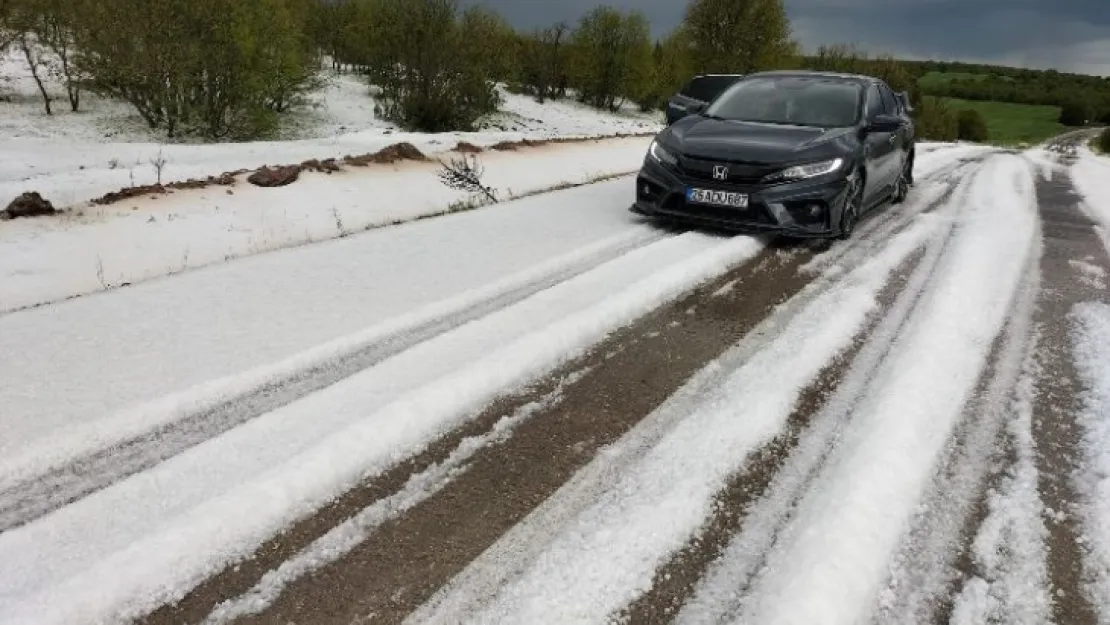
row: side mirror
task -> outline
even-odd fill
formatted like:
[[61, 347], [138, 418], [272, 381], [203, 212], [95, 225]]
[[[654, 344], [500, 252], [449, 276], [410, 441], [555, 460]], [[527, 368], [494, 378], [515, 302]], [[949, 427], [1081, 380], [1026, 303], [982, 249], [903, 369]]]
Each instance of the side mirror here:
[[873, 133], [886, 133], [898, 131], [903, 126], [903, 121], [900, 117], [888, 115], [878, 115], [867, 124], [866, 131]]
[[910, 95], [908, 91], [903, 91], [896, 94], [902, 106], [906, 113], [912, 113], [914, 110], [910, 100]]
[[694, 115], [699, 114], [705, 111], [708, 107], [708, 103], [699, 102], [693, 103], [687, 106], [687, 115]]

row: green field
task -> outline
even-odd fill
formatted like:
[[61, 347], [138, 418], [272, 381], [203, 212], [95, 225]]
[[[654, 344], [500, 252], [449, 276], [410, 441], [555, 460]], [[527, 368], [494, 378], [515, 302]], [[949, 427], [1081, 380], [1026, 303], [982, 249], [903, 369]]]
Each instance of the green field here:
[[1022, 143], [1035, 144], [1064, 132], [1067, 128], [1059, 123], [1060, 108], [1053, 106], [1043, 106], [987, 101], [971, 101], [949, 98], [947, 102], [952, 110], [972, 109], [977, 111], [985, 118], [987, 124], [991, 143], [1003, 145], [1016, 145]]

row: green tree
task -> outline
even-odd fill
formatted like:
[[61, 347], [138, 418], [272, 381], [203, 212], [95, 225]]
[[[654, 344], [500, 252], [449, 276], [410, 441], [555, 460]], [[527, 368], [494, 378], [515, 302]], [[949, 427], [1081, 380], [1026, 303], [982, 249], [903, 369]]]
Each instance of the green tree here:
[[658, 106], [664, 107], [669, 98], [680, 90], [690, 79], [694, 73], [688, 31], [680, 25], [656, 46], [654, 53], [655, 71], [655, 80], [659, 96]]
[[782, 0], [691, 0], [687, 8], [684, 24], [690, 36], [694, 70], [700, 73], [748, 73], [781, 67], [790, 63], [797, 50], [792, 38], [791, 29]]
[[964, 109], [958, 112], [957, 123], [958, 128], [957, 133], [958, 139], [963, 140], [982, 143], [989, 140], [989, 131], [985, 120], [979, 111], [972, 109]]
[[379, 115], [411, 129], [431, 132], [472, 130], [480, 117], [496, 110], [498, 99], [490, 74], [497, 65], [497, 51], [486, 45], [473, 45], [464, 41], [469, 37], [479, 37], [488, 24], [482, 14], [475, 13], [459, 21], [456, 0], [370, 0], [373, 20], [369, 35], [369, 79], [382, 90], [378, 100]]
[[113, 0], [109, 2], [81, 0], [81, 19], [75, 21], [76, 65], [88, 77], [90, 88], [106, 96], [121, 99], [131, 104], [152, 128], [164, 129], [170, 138], [194, 132], [211, 138], [251, 138], [264, 135], [275, 127], [278, 113], [297, 103], [297, 96], [313, 87], [316, 61], [295, 5], [300, 0], [188, 0]]
[[514, 30], [500, 15], [480, 5], [476, 5], [465, 10], [461, 16], [459, 43], [463, 62], [472, 66], [476, 75], [481, 75], [491, 80], [503, 81], [508, 79], [514, 72], [517, 61], [513, 48], [516, 39]]
[[568, 74], [571, 85], [577, 90], [581, 100], [599, 108], [617, 110], [626, 98], [643, 95], [644, 87], [651, 79], [652, 56], [648, 22], [641, 12], [633, 12], [626, 15], [610, 7], [600, 6], [583, 17], [572, 38], [570, 64]]
[[565, 96], [567, 85], [568, 43], [571, 33], [570, 27], [563, 21], [544, 29], [538, 29], [520, 39], [517, 50], [519, 55], [518, 78], [523, 92], [533, 96], [542, 105], [548, 98]]

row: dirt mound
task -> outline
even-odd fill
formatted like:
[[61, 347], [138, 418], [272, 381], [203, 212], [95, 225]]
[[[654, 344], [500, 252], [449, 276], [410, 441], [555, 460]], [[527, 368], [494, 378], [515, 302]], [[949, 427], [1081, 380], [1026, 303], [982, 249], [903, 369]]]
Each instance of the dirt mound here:
[[288, 166], [270, 167], [264, 166], [250, 175], [247, 180], [251, 184], [261, 187], [280, 187], [289, 185], [298, 180], [300, 174], [302, 170], [300, 166]]
[[19, 196], [8, 205], [6, 209], [0, 211], [0, 220], [41, 216], [52, 215], [58, 212], [49, 201], [45, 200], [38, 192], [28, 192]]
[[355, 166], [367, 166], [371, 164], [389, 164], [405, 160], [422, 161], [428, 160], [426, 156], [412, 144], [407, 142], [401, 142], [387, 147], [375, 153], [356, 156], [347, 156], [343, 159], [345, 163]]

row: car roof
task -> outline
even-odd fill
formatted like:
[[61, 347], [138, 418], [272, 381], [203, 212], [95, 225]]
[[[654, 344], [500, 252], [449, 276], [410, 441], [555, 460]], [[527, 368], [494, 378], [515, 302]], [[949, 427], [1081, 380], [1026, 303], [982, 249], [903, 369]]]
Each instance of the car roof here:
[[880, 83], [883, 81], [876, 77], [858, 74], [842, 73], [822, 71], [802, 70], [774, 70], [749, 74], [746, 78], [773, 77], [796, 77], [833, 79], [864, 84], [873, 83]]

